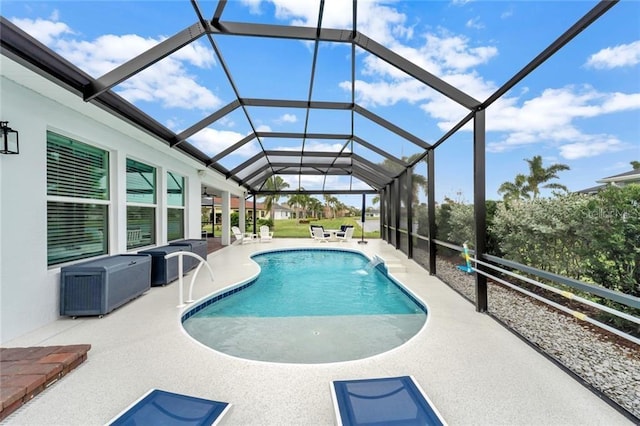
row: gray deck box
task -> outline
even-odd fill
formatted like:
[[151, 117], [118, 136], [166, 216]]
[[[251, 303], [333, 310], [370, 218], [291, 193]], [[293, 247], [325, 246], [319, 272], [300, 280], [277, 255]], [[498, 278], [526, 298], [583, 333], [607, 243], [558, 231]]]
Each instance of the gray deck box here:
[[[194, 253], [200, 256], [206, 260], [207, 256], [208, 245], [206, 240], [190, 239], [171, 242], [170, 245], [173, 246], [181, 246], [181, 249]], [[194, 268], [198, 265], [199, 261], [192, 257], [184, 256], [184, 270], [188, 271]]]
[[151, 268], [151, 257], [147, 255], [131, 254], [122, 254], [85, 262], [61, 268], [60, 289], [60, 314], [68, 316], [79, 316], [104, 315], [142, 294], [150, 288]]
[[[151, 276], [151, 286], [163, 286], [177, 279], [178, 277], [178, 257], [167, 259], [164, 258], [165, 255], [180, 251], [184, 249], [183, 247], [166, 245], [138, 252], [140, 254], [150, 255], [152, 259]], [[187, 271], [186, 266], [183, 270]], [[187, 260], [185, 257], [184, 259], [185, 263]]]

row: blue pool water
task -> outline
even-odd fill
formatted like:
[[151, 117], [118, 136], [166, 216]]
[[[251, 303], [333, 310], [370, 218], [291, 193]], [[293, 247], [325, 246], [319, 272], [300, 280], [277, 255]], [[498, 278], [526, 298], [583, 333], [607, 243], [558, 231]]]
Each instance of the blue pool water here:
[[253, 285], [231, 297], [225, 298], [203, 310], [199, 315], [204, 316], [244, 316], [267, 317], [356, 315], [397, 314], [418, 313], [421, 309], [384, 275], [378, 271], [372, 269], [367, 258], [357, 253], [325, 250], [295, 250], [256, 255], [252, 258], [260, 265], [261, 273]]
[[193, 337], [208, 346], [231, 355], [251, 359], [279, 362], [314, 363], [343, 361], [362, 358], [386, 351], [403, 343], [417, 333], [426, 322], [426, 309], [382, 271], [372, 266], [367, 258], [359, 253], [339, 250], [306, 249], [269, 252], [252, 256], [262, 270], [256, 280], [243, 286], [242, 290], [216, 296], [183, 314], [183, 327]]

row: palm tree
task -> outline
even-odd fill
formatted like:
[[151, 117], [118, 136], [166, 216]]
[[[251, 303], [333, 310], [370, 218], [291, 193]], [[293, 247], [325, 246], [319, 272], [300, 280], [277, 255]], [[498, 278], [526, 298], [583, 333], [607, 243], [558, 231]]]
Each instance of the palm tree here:
[[329, 208], [332, 214], [332, 218], [335, 218], [336, 215], [335, 212], [337, 204], [339, 201], [337, 198], [328, 194], [323, 195], [323, 196], [325, 200], [325, 204], [327, 208]]
[[[533, 193], [533, 199], [537, 198], [539, 194], [539, 189], [540, 185], [545, 183], [552, 179], [558, 179], [558, 172], [566, 170], [570, 170], [570, 166], [563, 164], [553, 164], [550, 166], [545, 168], [542, 164], [542, 156], [535, 156], [531, 159], [525, 159], [529, 165], [529, 176], [527, 176], [527, 186], [529, 191]], [[560, 189], [568, 192], [568, 188], [562, 184], [554, 183], [549, 183], [541, 186], [543, 188], [556, 189]]]
[[[297, 218], [301, 218], [300, 211], [301, 210], [303, 214], [301, 215], [306, 218], [306, 209], [310, 199], [310, 196], [306, 194], [295, 194], [290, 196], [288, 200], [288, 204], [295, 209]], [[300, 190], [305, 190], [301, 186]]]
[[529, 191], [527, 184], [527, 177], [523, 174], [518, 174], [515, 178], [514, 182], [505, 182], [499, 187], [498, 192], [499, 194], [503, 194], [504, 201], [519, 199], [521, 198], [526, 199], [530, 199]]
[[[344, 215], [344, 211], [347, 210], [348, 207], [343, 203], [341, 201], [337, 200], [334, 205], [334, 206], [336, 213], [339, 212], [340, 212], [340, 217], [343, 217]], [[336, 216], [335, 214], [334, 217]]]
[[[419, 194], [421, 188], [424, 192], [424, 194], [428, 196], [428, 181], [425, 176], [418, 174], [412, 173], [411, 178], [412, 178], [411, 187], [413, 204], [419, 204]], [[403, 170], [402, 166], [395, 162], [385, 158], [382, 163], [382, 167], [387, 170], [397, 173], [399, 173]], [[416, 153], [408, 157], [404, 156], [400, 159], [405, 162], [410, 164], [422, 155], [421, 153]], [[380, 201], [377, 196], [371, 201], [375, 204]], [[427, 162], [426, 156], [422, 161]]]
[[323, 205], [318, 199], [314, 197], [310, 197], [307, 207], [308, 211], [312, 214], [314, 218], [318, 218], [322, 211]]
[[273, 221], [274, 216], [273, 209], [275, 203], [276, 205], [281, 196], [277, 192], [289, 187], [289, 184], [283, 180], [281, 176], [271, 176], [265, 181], [264, 188], [270, 191], [275, 191], [274, 193], [266, 196], [264, 200], [266, 209], [270, 212], [270, 217]]

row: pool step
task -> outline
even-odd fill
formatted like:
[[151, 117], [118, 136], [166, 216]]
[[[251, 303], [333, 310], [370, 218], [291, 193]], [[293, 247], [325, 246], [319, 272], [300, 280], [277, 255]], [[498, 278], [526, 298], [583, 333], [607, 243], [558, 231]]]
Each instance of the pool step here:
[[392, 274], [397, 273], [406, 273], [408, 268], [401, 263], [400, 259], [395, 258], [391, 257], [384, 257], [380, 256], [381, 259], [383, 259], [384, 263], [387, 268], [388, 272]]
[[407, 271], [407, 267], [399, 263], [387, 263], [385, 262], [388, 272], [392, 274], [397, 273], [406, 273]]

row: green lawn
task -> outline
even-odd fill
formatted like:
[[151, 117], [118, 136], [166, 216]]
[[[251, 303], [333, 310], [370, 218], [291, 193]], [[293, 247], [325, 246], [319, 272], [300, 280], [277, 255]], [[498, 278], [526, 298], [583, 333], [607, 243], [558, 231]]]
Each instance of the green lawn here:
[[[359, 238], [361, 234], [360, 218], [348, 217], [342, 217], [344, 218], [326, 219], [315, 220], [310, 218], [308, 223], [299, 223], [299, 219], [281, 220], [275, 221], [273, 229], [274, 233], [274, 237], [289, 238], [310, 238], [309, 225], [321, 225], [326, 229], [339, 229], [341, 225], [352, 225], [355, 227], [353, 238]], [[365, 238], [380, 238], [380, 231], [365, 233]]]
[[[350, 217], [344, 217], [342, 218], [314, 220], [309, 218], [309, 223], [299, 223], [299, 219], [276, 220], [271, 230], [274, 231], [274, 238], [310, 238], [309, 227], [310, 224], [317, 225], [321, 225], [326, 229], [339, 229], [341, 225], [352, 225], [355, 227], [353, 238], [361, 238], [361, 233], [360, 218]], [[375, 232], [369, 232], [365, 233], [365, 238], [380, 238], [380, 233], [377, 229]], [[202, 228], [211, 233], [211, 224]], [[219, 226], [216, 226], [216, 235], [219, 236], [221, 231]]]

